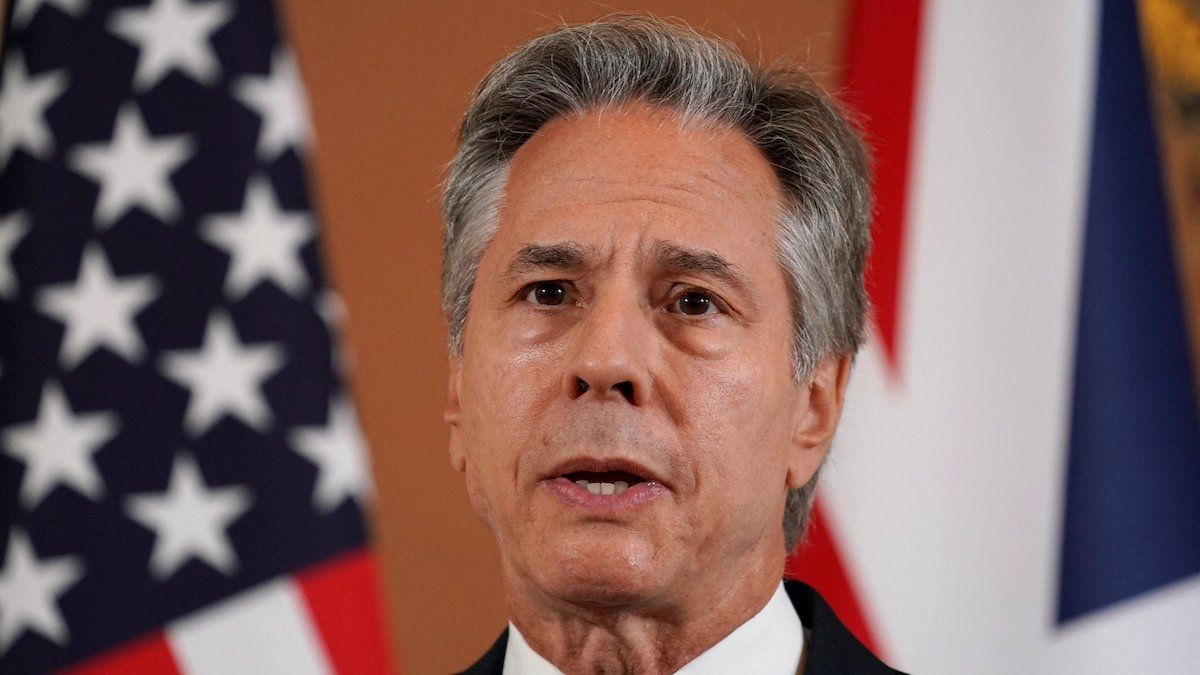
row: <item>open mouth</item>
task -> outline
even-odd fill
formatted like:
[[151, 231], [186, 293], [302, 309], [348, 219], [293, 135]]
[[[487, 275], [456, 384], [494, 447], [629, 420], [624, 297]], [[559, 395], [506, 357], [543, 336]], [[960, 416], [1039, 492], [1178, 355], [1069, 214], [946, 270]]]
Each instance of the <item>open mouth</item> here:
[[644, 478], [628, 472], [619, 470], [598, 472], [588, 471], [580, 471], [564, 474], [563, 477], [571, 481], [595, 495], [619, 495], [636, 484], [646, 482]]
[[663, 480], [653, 467], [623, 457], [595, 457], [579, 456], [561, 461], [546, 473], [542, 483], [550, 493], [573, 508], [581, 508], [592, 517], [615, 517], [619, 514], [631, 513], [670, 494], [671, 486]]

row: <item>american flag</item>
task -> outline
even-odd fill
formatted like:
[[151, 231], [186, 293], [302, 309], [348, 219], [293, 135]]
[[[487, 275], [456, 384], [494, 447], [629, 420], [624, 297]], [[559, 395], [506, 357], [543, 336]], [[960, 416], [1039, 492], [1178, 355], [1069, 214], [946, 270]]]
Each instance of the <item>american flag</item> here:
[[390, 669], [364, 515], [370, 484], [364, 449], [337, 350], [338, 302], [323, 278], [317, 226], [306, 183], [306, 162], [311, 143], [307, 107], [295, 57], [281, 36], [274, 7], [265, 0], [16, 0], [9, 3], [0, 84], [0, 672], [41, 672], [74, 665], [86, 672], [382, 672]]

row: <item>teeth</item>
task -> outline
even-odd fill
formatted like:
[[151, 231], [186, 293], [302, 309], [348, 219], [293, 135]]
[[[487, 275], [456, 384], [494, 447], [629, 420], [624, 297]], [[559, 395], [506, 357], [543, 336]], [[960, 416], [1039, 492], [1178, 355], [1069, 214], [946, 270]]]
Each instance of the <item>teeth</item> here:
[[612, 483], [604, 482], [590, 482], [584, 479], [575, 480], [575, 483], [592, 494], [608, 496], [621, 494], [629, 488], [629, 483], [622, 481], [617, 481]]

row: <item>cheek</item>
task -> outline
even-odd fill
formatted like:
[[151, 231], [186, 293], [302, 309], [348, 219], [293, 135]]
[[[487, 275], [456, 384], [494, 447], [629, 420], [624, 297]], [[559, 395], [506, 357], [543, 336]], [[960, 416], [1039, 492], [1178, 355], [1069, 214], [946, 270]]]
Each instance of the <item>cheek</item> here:
[[497, 348], [474, 350], [483, 358], [471, 360], [464, 369], [462, 404], [464, 422], [463, 441], [470, 463], [489, 481], [513, 481], [522, 460], [542, 444], [538, 435], [539, 419], [547, 413], [558, 390], [560, 378], [551, 358], [534, 350], [512, 350]]
[[790, 396], [793, 389], [786, 373], [781, 377], [751, 360], [734, 356], [697, 369], [695, 361], [690, 363], [692, 376], [683, 381], [678, 396], [678, 423], [692, 437], [684, 442], [695, 450], [698, 489], [706, 490], [712, 500], [727, 506], [768, 500], [778, 487], [781, 494], [786, 480], [787, 452], [790, 440], [789, 425], [792, 415]]
[[746, 460], [753, 456], [772, 454], [784, 437], [783, 430], [791, 416], [789, 399], [792, 388], [785, 377], [780, 377], [771, 369], [733, 352], [729, 357], [701, 365], [693, 360], [679, 366], [689, 374], [681, 379], [680, 414], [695, 432], [719, 445], [728, 445], [731, 451], [736, 447], [746, 448], [747, 452], [736, 453]]
[[548, 350], [547, 349], [496, 350], [488, 363], [480, 364], [471, 383], [471, 401], [481, 413], [477, 418], [480, 425], [509, 430], [509, 435], [514, 430], [528, 431], [531, 427], [528, 422], [542, 415], [549, 407], [559, 393], [562, 380], [562, 370]]
[[491, 501], [488, 497], [489, 491], [481, 484], [482, 476], [488, 475], [475, 466], [469, 464], [465, 479], [468, 499], [474, 511], [488, 527], [494, 530], [498, 524], [494, 516], [494, 511]]

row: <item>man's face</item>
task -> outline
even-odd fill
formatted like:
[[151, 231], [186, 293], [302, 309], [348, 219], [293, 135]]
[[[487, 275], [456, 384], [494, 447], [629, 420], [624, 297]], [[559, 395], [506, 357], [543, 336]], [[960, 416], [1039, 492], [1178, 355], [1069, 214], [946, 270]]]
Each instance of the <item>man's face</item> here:
[[640, 105], [551, 121], [518, 151], [512, 163], [497, 232], [480, 262], [465, 331], [463, 355], [452, 360], [448, 409], [452, 463], [465, 472], [471, 503], [497, 535], [508, 582], [544, 602], [653, 606], [674, 601], [713, 571], [777, 565], [776, 580], [783, 564], [782, 512], [787, 488], [801, 487], [820, 465], [838, 408], [792, 378], [792, 311], [785, 274], [775, 257], [779, 187], [768, 163], [742, 134], [693, 126], [683, 130], [670, 114]]

